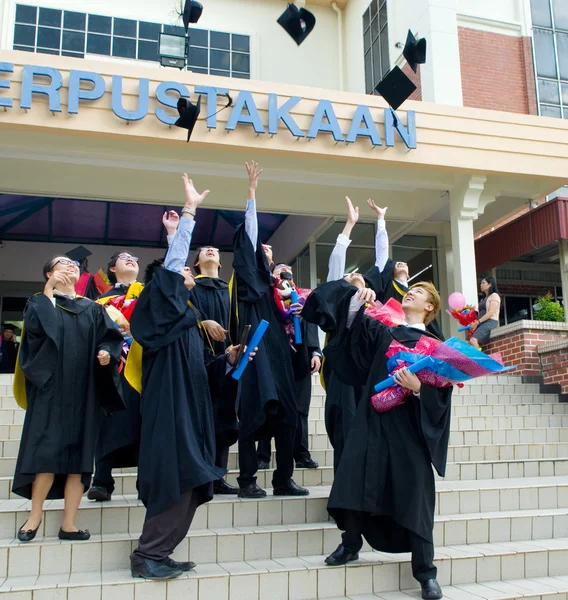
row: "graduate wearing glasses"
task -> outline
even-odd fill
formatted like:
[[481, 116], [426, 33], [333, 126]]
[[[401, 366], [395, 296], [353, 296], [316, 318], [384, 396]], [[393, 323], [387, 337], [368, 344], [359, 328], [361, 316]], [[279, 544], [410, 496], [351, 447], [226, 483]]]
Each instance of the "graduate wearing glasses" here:
[[101, 306], [76, 294], [74, 287], [79, 278], [79, 264], [62, 255], [47, 262], [42, 270], [46, 281], [43, 293], [30, 298], [24, 311], [24, 326], [14, 386], [15, 396], [20, 406], [27, 407], [12, 492], [32, 500], [32, 508], [29, 517], [19, 530], [18, 539], [24, 543], [34, 539], [42, 523], [43, 505], [46, 499], [65, 499], [63, 522], [59, 534], [59, 539], [88, 540], [90, 532], [76, 528], [75, 520], [82, 495], [88, 489], [93, 469], [93, 459], [100, 420], [104, 410], [108, 412], [123, 409], [124, 405], [116, 386], [118, 382], [117, 367], [123, 343], [122, 335]]

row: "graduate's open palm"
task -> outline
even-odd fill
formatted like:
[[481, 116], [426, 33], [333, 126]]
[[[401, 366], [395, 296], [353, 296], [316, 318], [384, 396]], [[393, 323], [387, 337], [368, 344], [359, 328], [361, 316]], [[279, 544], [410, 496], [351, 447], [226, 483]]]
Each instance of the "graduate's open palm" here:
[[195, 207], [199, 206], [204, 200], [210, 192], [210, 190], [205, 190], [202, 194], [198, 193], [192, 181], [189, 177], [187, 173], [184, 173], [182, 177], [185, 192], [186, 200], [186, 204]]

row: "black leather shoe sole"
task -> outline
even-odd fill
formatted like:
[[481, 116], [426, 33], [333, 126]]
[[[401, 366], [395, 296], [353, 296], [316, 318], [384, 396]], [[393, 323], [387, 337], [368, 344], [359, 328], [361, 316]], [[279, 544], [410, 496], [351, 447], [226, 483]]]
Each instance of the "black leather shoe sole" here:
[[184, 573], [180, 570], [175, 570], [173, 569], [168, 573], [163, 574], [159, 576], [150, 574], [146, 572], [136, 570], [131, 568], [131, 573], [132, 577], [137, 578], [142, 578], [148, 580], [157, 580], [162, 581], [167, 580], [174, 579], [182, 575]]
[[252, 491], [242, 490], [244, 489], [239, 489], [238, 494], [238, 498], [253, 499], [263, 498], [267, 496], [266, 491], [261, 488], [259, 488]]
[[317, 469], [319, 465], [316, 461], [311, 460], [309, 461], [304, 461], [296, 462], [295, 465], [296, 468]]
[[338, 559], [330, 555], [325, 559], [325, 563], [330, 566], [339, 566], [347, 564], [349, 562], [355, 561], [359, 559], [359, 553], [355, 554], [345, 554], [343, 559]]
[[298, 487], [300, 488], [274, 488], [273, 493], [274, 496], [308, 496], [310, 492], [307, 489]]
[[92, 500], [99, 502], [110, 501], [112, 496], [113, 495], [103, 488], [99, 487], [91, 487], [87, 494], [87, 499]]

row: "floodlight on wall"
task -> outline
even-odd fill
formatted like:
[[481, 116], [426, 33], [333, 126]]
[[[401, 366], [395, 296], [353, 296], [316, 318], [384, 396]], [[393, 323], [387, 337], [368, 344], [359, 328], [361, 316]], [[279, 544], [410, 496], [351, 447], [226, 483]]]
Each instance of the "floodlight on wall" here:
[[180, 35], [160, 33], [159, 44], [159, 50], [160, 62], [162, 66], [173, 67], [181, 69], [185, 68], [187, 62], [188, 52], [188, 38], [184, 35]]

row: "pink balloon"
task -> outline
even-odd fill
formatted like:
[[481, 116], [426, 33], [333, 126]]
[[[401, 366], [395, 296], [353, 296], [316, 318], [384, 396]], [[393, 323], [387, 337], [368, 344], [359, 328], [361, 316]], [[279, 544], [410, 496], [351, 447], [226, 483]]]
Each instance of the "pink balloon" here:
[[466, 300], [463, 294], [458, 292], [454, 292], [449, 296], [448, 303], [452, 310], [462, 310], [466, 305]]

